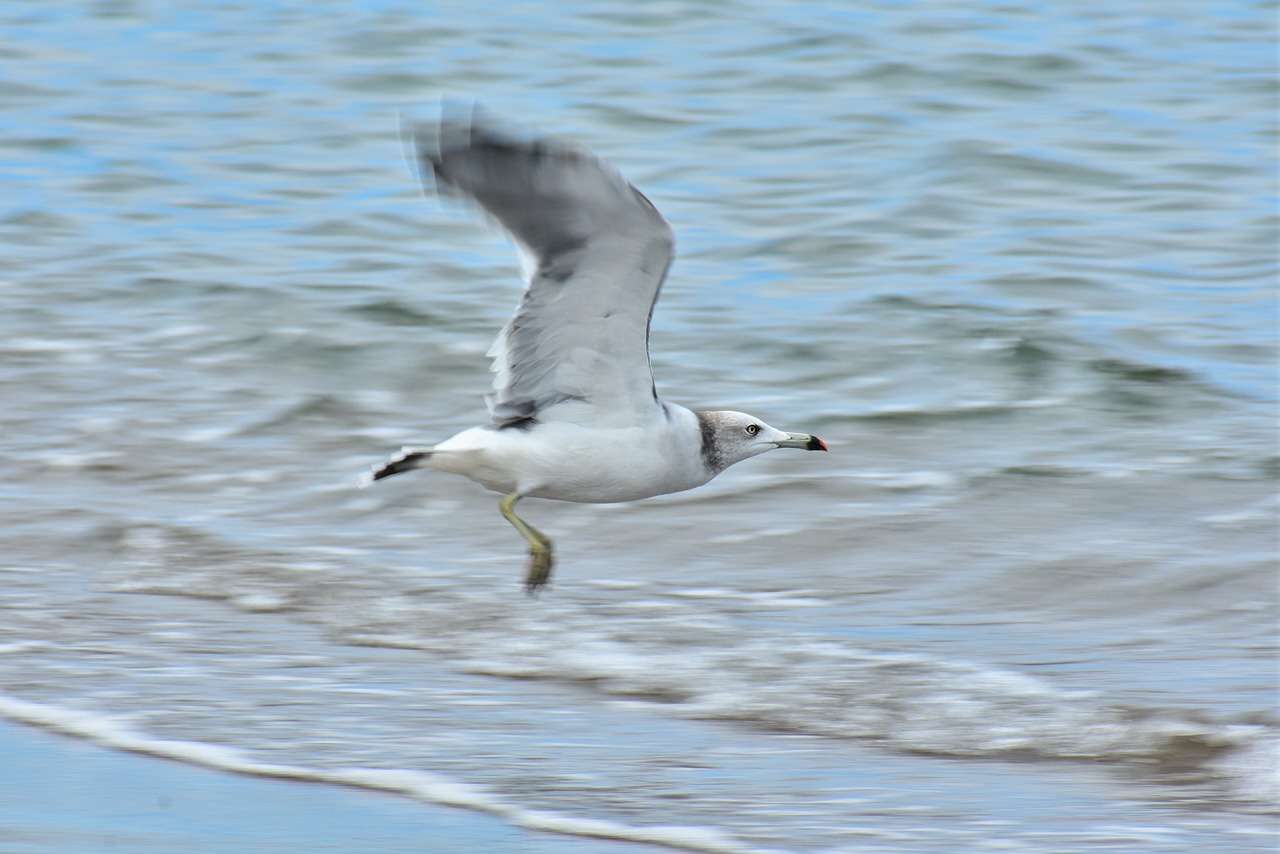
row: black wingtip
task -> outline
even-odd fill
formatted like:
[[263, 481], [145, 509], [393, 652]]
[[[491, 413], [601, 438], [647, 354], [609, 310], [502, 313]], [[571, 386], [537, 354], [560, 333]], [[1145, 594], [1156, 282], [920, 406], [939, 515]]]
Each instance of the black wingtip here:
[[420, 461], [429, 456], [431, 452], [411, 452], [392, 459], [373, 472], [371, 478], [373, 482], [417, 468]]

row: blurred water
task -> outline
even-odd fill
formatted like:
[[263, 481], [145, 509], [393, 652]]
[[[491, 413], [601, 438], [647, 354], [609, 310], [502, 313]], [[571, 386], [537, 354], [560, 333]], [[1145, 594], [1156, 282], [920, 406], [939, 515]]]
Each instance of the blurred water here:
[[[1274, 17], [1268, 4], [802, 4], [669, 2], [641, 7], [360, 3], [322, 10], [297, 4], [107, 2], [13, 7], [0, 12], [0, 449], [5, 619], [0, 620], [0, 713], [240, 771], [264, 762], [354, 785], [361, 767], [410, 774], [400, 791], [433, 801], [458, 791], [517, 825], [719, 850], [1266, 850], [1275, 830], [1276, 278]], [[615, 507], [528, 502], [528, 517], [559, 541], [558, 585], [535, 602], [520, 594], [521, 542], [498, 516], [494, 497], [462, 480], [420, 473], [359, 493], [355, 476], [404, 442], [433, 442], [484, 419], [485, 349], [519, 297], [514, 252], [463, 210], [421, 198], [400, 139], [401, 122], [430, 118], [442, 93], [477, 98], [519, 128], [563, 134], [609, 158], [660, 207], [676, 229], [679, 255], [653, 323], [654, 368], [663, 396], [696, 408], [741, 408], [830, 442], [830, 456], [776, 454], [739, 466], [700, 491]], [[172, 745], [214, 745], [198, 757]]]

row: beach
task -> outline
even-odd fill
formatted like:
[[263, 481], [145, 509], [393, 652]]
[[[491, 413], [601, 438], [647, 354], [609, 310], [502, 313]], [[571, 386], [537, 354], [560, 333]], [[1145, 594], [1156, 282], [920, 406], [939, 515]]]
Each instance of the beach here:
[[499, 819], [464, 810], [425, 806], [420, 802], [346, 787], [284, 781], [218, 772], [175, 761], [104, 748], [81, 739], [57, 735], [36, 727], [0, 722], [0, 752], [4, 757], [4, 773], [0, 775], [0, 850], [30, 854], [96, 854], [100, 852], [298, 852], [311, 851], [442, 852], [472, 850], [547, 852], [638, 852], [661, 850], [652, 847], [593, 841], [521, 830]]

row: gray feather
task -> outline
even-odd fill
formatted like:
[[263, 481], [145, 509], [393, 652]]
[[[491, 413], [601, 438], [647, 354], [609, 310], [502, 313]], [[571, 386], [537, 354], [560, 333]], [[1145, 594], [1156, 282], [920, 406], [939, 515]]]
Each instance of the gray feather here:
[[534, 267], [520, 305], [492, 348], [496, 378], [488, 405], [496, 427], [547, 419], [547, 410], [567, 401], [585, 401], [597, 417], [602, 413], [630, 414], [658, 406], [648, 355], [649, 319], [674, 253], [672, 230], [653, 205], [614, 169], [577, 148], [549, 140], [517, 141], [500, 135], [474, 117], [443, 120], [436, 135], [418, 134], [418, 151], [439, 186], [470, 198], [497, 220], [533, 259]]

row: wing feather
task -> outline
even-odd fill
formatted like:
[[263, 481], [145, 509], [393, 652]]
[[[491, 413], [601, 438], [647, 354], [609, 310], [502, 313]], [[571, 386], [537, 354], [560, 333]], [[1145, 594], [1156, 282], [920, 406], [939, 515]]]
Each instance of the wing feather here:
[[[443, 120], [434, 139], [418, 135], [418, 151], [439, 186], [470, 198], [509, 232], [534, 264], [519, 307], [490, 350], [496, 382], [488, 399], [492, 421], [500, 427], [551, 419], [640, 419], [658, 404], [649, 361], [648, 343], [651, 314], [675, 251], [671, 229], [652, 203], [611, 167], [581, 149], [546, 139], [523, 141], [506, 138], [471, 115], [463, 120]], [[570, 401], [582, 402], [586, 408], [558, 406]]]

